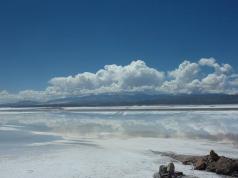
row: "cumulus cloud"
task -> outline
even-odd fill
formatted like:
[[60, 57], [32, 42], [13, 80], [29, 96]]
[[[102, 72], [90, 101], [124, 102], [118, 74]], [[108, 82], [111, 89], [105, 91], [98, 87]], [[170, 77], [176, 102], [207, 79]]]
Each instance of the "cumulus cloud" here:
[[137, 61], [133, 61], [128, 65], [124, 66], [112, 65], [107, 65], [102, 69], [101, 69], [95, 73], [91, 73], [87, 72], [81, 73], [75, 76], [61, 77], [57, 77], [50, 80], [49, 82], [51, 85], [47, 90], [52, 90], [56, 93], [60, 93], [66, 95], [70, 94], [76, 95], [80, 94], [97, 93], [113, 92], [134, 91], [143, 91], [147, 88], [155, 88], [160, 86], [164, 80], [164, 73], [157, 70], [153, 68], [147, 66], [144, 61], [138, 60]]
[[203, 58], [199, 60], [199, 64], [202, 66], [206, 66], [214, 68], [216, 74], [230, 74], [232, 72], [232, 68], [229, 64], [225, 64], [219, 65], [214, 58]]
[[173, 79], [165, 81], [160, 89], [166, 92], [166, 91], [170, 93], [191, 93], [191, 86], [188, 86], [194, 83], [195, 85], [198, 75], [199, 69], [199, 64], [195, 63], [192, 63], [188, 61], [183, 61], [185, 62], [181, 63], [177, 69], [168, 72], [168, 76]]
[[145, 62], [140, 60], [133, 61], [129, 64], [124, 66], [116, 65], [108, 65], [94, 73], [88, 72], [80, 73], [74, 76], [61, 77], [57, 77], [50, 79], [48, 87], [43, 91], [25, 90], [15, 94], [8, 93], [7, 91], [0, 91], [0, 96], [1, 102], [19, 100], [32, 100], [43, 101], [58, 98], [72, 96], [79, 96], [91, 94], [129, 92], [140, 92], [155, 93], [159, 94], [162, 93], [177, 94], [182, 93], [186, 94], [197, 93], [213, 93], [238, 94], [238, 75], [229, 64], [220, 64], [213, 58], [203, 58], [196, 62], [191, 62], [187, 60], [183, 62], [175, 69], [171, 71], [163, 71], [147, 66]]
[[[233, 94], [238, 93], [237, 76], [233, 71], [232, 67], [228, 64], [221, 64], [223, 65], [218, 64], [214, 58], [202, 58], [196, 63], [192, 63], [188, 61], [184, 61], [178, 68], [172, 71], [168, 72], [168, 76], [172, 77], [172, 80], [165, 81], [161, 88], [163, 90], [172, 93], [218, 93]], [[211, 73], [206, 73], [206, 66], [213, 70]]]

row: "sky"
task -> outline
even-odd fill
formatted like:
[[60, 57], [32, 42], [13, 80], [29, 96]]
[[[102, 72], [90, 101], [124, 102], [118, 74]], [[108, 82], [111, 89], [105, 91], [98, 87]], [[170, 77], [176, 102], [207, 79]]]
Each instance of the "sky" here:
[[[174, 0], [103, 0], [99, 1], [93, 0], [54, 0], [48, 1], [44, 0], [0, 1], [0, 91], [4, 97], [15, 97], [27, 90], [44, 92], [50, 87], [54, 86], [55, 79], [60, 77], [66, 79], [70, 76], [75, 80], [80, 73], [87, 72], [94, 74], [106, 65], [128, 66], [137, 69], [136, 64], [155, 70], [164, 76], [148, 84], [148, 80], [141, 77], [135, 87], [141, 86], [145, 88], [154, 86], [157, 81], [156, 86], [171, 85], [163, 82], [174, 80], [176, 76], [171, 74], [183, 64], [185, 60], [198, 65], [199, 74], [195, 72], [196, 76], [191, 79], [190, 83], [196, 79], [200, 81], [211, 73], [221, 78], [218, 68], [223, 68], [225, 63], [232, 68], [230, 73], [223, 71], [222, 75], [229, 75], [229, 79], [223, 79], [221, 85], [225, 85], [220, 92], [228, 93], [236, 91], [234, 84], [237, 80], [235, 76], [238, 69], [238, 32], [238, 0], [182, 0], [178, 1]], [[81, 78], [69, 91], [81, 90], [78, 94], [84, 93], [81, 89], [94, 91], [95, 88], [102, 90], [100, 86], [107, 87], [108, 82], [94, 86], [90, 84], [84, 84], [88, 87], [83, 86]], [[218, 92], [213, 89], [205, 89], [198, 85], [196, 89], [183, 88], [185, 93], [202, 92]], [[199, 64], [202, 58], [213, 60], [213, 66]], [[57, 92], [66, 86], [59, 86], [57, 82]], [[109, 83], [115, 85], [124, 82], [118, 81]], [[93, 82], [88, 77], [83, 75], [86, 80]], [[162, 89], [152, 89], [156, 91], [163, 92]], [[121, 85], [118, 90], [125, 90]], [[130, 90], [137, 90], [133, 85]], [[173, 85], [169, 89], [178, 87]], [[127, 75], [126, 71], [121, 75]], [[116, 90], [112, 86], [110, 90]], [[65, 81], [60, 81], [62, 85]], [[232, 82], [232, 86], [227, 83]]]

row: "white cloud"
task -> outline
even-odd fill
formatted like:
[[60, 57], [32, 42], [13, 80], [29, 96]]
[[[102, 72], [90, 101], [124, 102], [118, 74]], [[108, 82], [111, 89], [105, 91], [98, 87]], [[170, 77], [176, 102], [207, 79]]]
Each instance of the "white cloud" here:
[[[132, 61], [129, 65], [123, 66], [112, 64], [114, 65], [108, 65], [94, 73], [86, 72], [78, 74], [74, 76], [52, 78], [49, 82], [49, 86], [43, 91], [25, 90], [15, 94], [8, 93], [7, 91], [0, 91], [0, 102], [23, 100], [32, 100], [43, 101], [56, 98], [70, 96], [78, 96], [90, 94], [125, 92], [142, 92], [165, 93], [170, 93], [174, 94], [183, 93], [222, 93], [231, 94], [238, 93], [238, 74], [235, 73], [229, 64], [218, 64], [214, 58], [203, 58], [196, 62], [184, 61], [174, 70], [166, 72], [147, 66], [145, 62], [140, 60]], [[210, 67], [210, 71], [206, 69]]]
[[153, 68], [148, 67], [142, 60], [138, 60], [136, 61], [132, 61], [129, 65], [123, 66], [111, 65], [107, 65], [102, 69], [101, 69], [95, 73], [91, 73], [87, 72], [79, 74], [75, 76], [63, 77], [57, 77], [50, 80], [49, 83], [51, 84], [50, 89], [56, 91], [56, 93], [60, 92], [65, 95], [69, 95], [73, 94], [74, 95], [92, 93], [116, 92], [123, 91], [138, 91], [143, 90], [148, 87], [160, 87], [164, 79], [164, 73], [157, 70]]
[[[238, 93], [238, 86], [236, 81], [238, 81], [238, 76], [233, 73], [232, 67], [228, 64], [221, 64], [223, 65], [218, 64], [214, 58], [202, 58], [196, 63], [192, 63], [188, 61], [184, 61], [178, 68], [172, 71], [168, 72], [168, 76], [172, 77], [172, 80], [168, 80], [163, 83], [161, 90], [170, 92], [171, 93], [222, 93], [231, 94]], [[213, 73], [207, 73], [206, 67], [213, 69]]]
[[201, 58], [198, 63], [202, 66], [206, 66], [215, 67], [217, 64], [215, 59], [213, 58]]
[[214, 68], [216, 74], [220, 74], [225, 73], [223, 74], [228, 74], [232, 72], [232, 68], [229, 64], [225, 64], [219, 65], [214, 58], [203, 58], [199, 60], [199, 64], [202, 66], [206, 66]]
[[172, 78], [171, 80], [168, 80], [164, 82], [161, 88], [164, 92], [175, 93], [191, 93], [190, 91], [192, 86], [190, 85], [193, 83], [194, 83], [198, 76], [198, 73], [200, 69], [198, 64], [196, 63], [192, 63], [188, 61], [183, 61], [185, 62], [181, 63], [177, 69], [168, 72], [168, 76]]

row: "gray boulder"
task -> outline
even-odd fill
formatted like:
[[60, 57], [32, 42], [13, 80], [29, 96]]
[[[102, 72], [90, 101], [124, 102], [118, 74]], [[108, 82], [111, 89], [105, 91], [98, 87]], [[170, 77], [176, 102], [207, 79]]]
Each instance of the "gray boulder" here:
[[159, 168], [159, 172], [156, 172], [153, 176], [153, 178], [178, 178], [183, 177], [183, 173], [181, 172], [177, 172], [175, 171], [175, 167], [173, 163], [172, 162], [170, 163], [166, 166], [167, 165], [161, 165]]

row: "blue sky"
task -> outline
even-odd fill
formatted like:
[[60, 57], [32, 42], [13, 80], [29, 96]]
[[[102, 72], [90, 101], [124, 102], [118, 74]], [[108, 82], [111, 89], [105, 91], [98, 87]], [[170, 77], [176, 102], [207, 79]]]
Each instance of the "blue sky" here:
[[228, 63], [237, 71], [238, 65], [238, 20], [238, 0], [183, 0], [179, 1], [139, 0], [103, 0], [99, 1], [93, 0], [77, 1], [72, 0], [68, 1], [56, 0], [49, 1], [39, 0], [10, 0], [0, 2], [0, 19], [1, 24], [0, 31], [0, 91], [16, 92], [28, 89], [37, 90], [43, 90], [48, 86], [47, 82], [54, 77], [74, 75], [84, 72], [95, 72], [108, 64], [126, 65], [130, 64], [132, 60], [139, 59], [143, 60], [147, 65], [159, 70], [166, 71], [173, 70], [186, 59], [194, 63], [201, 58], [214, 57], [219, 64]]

